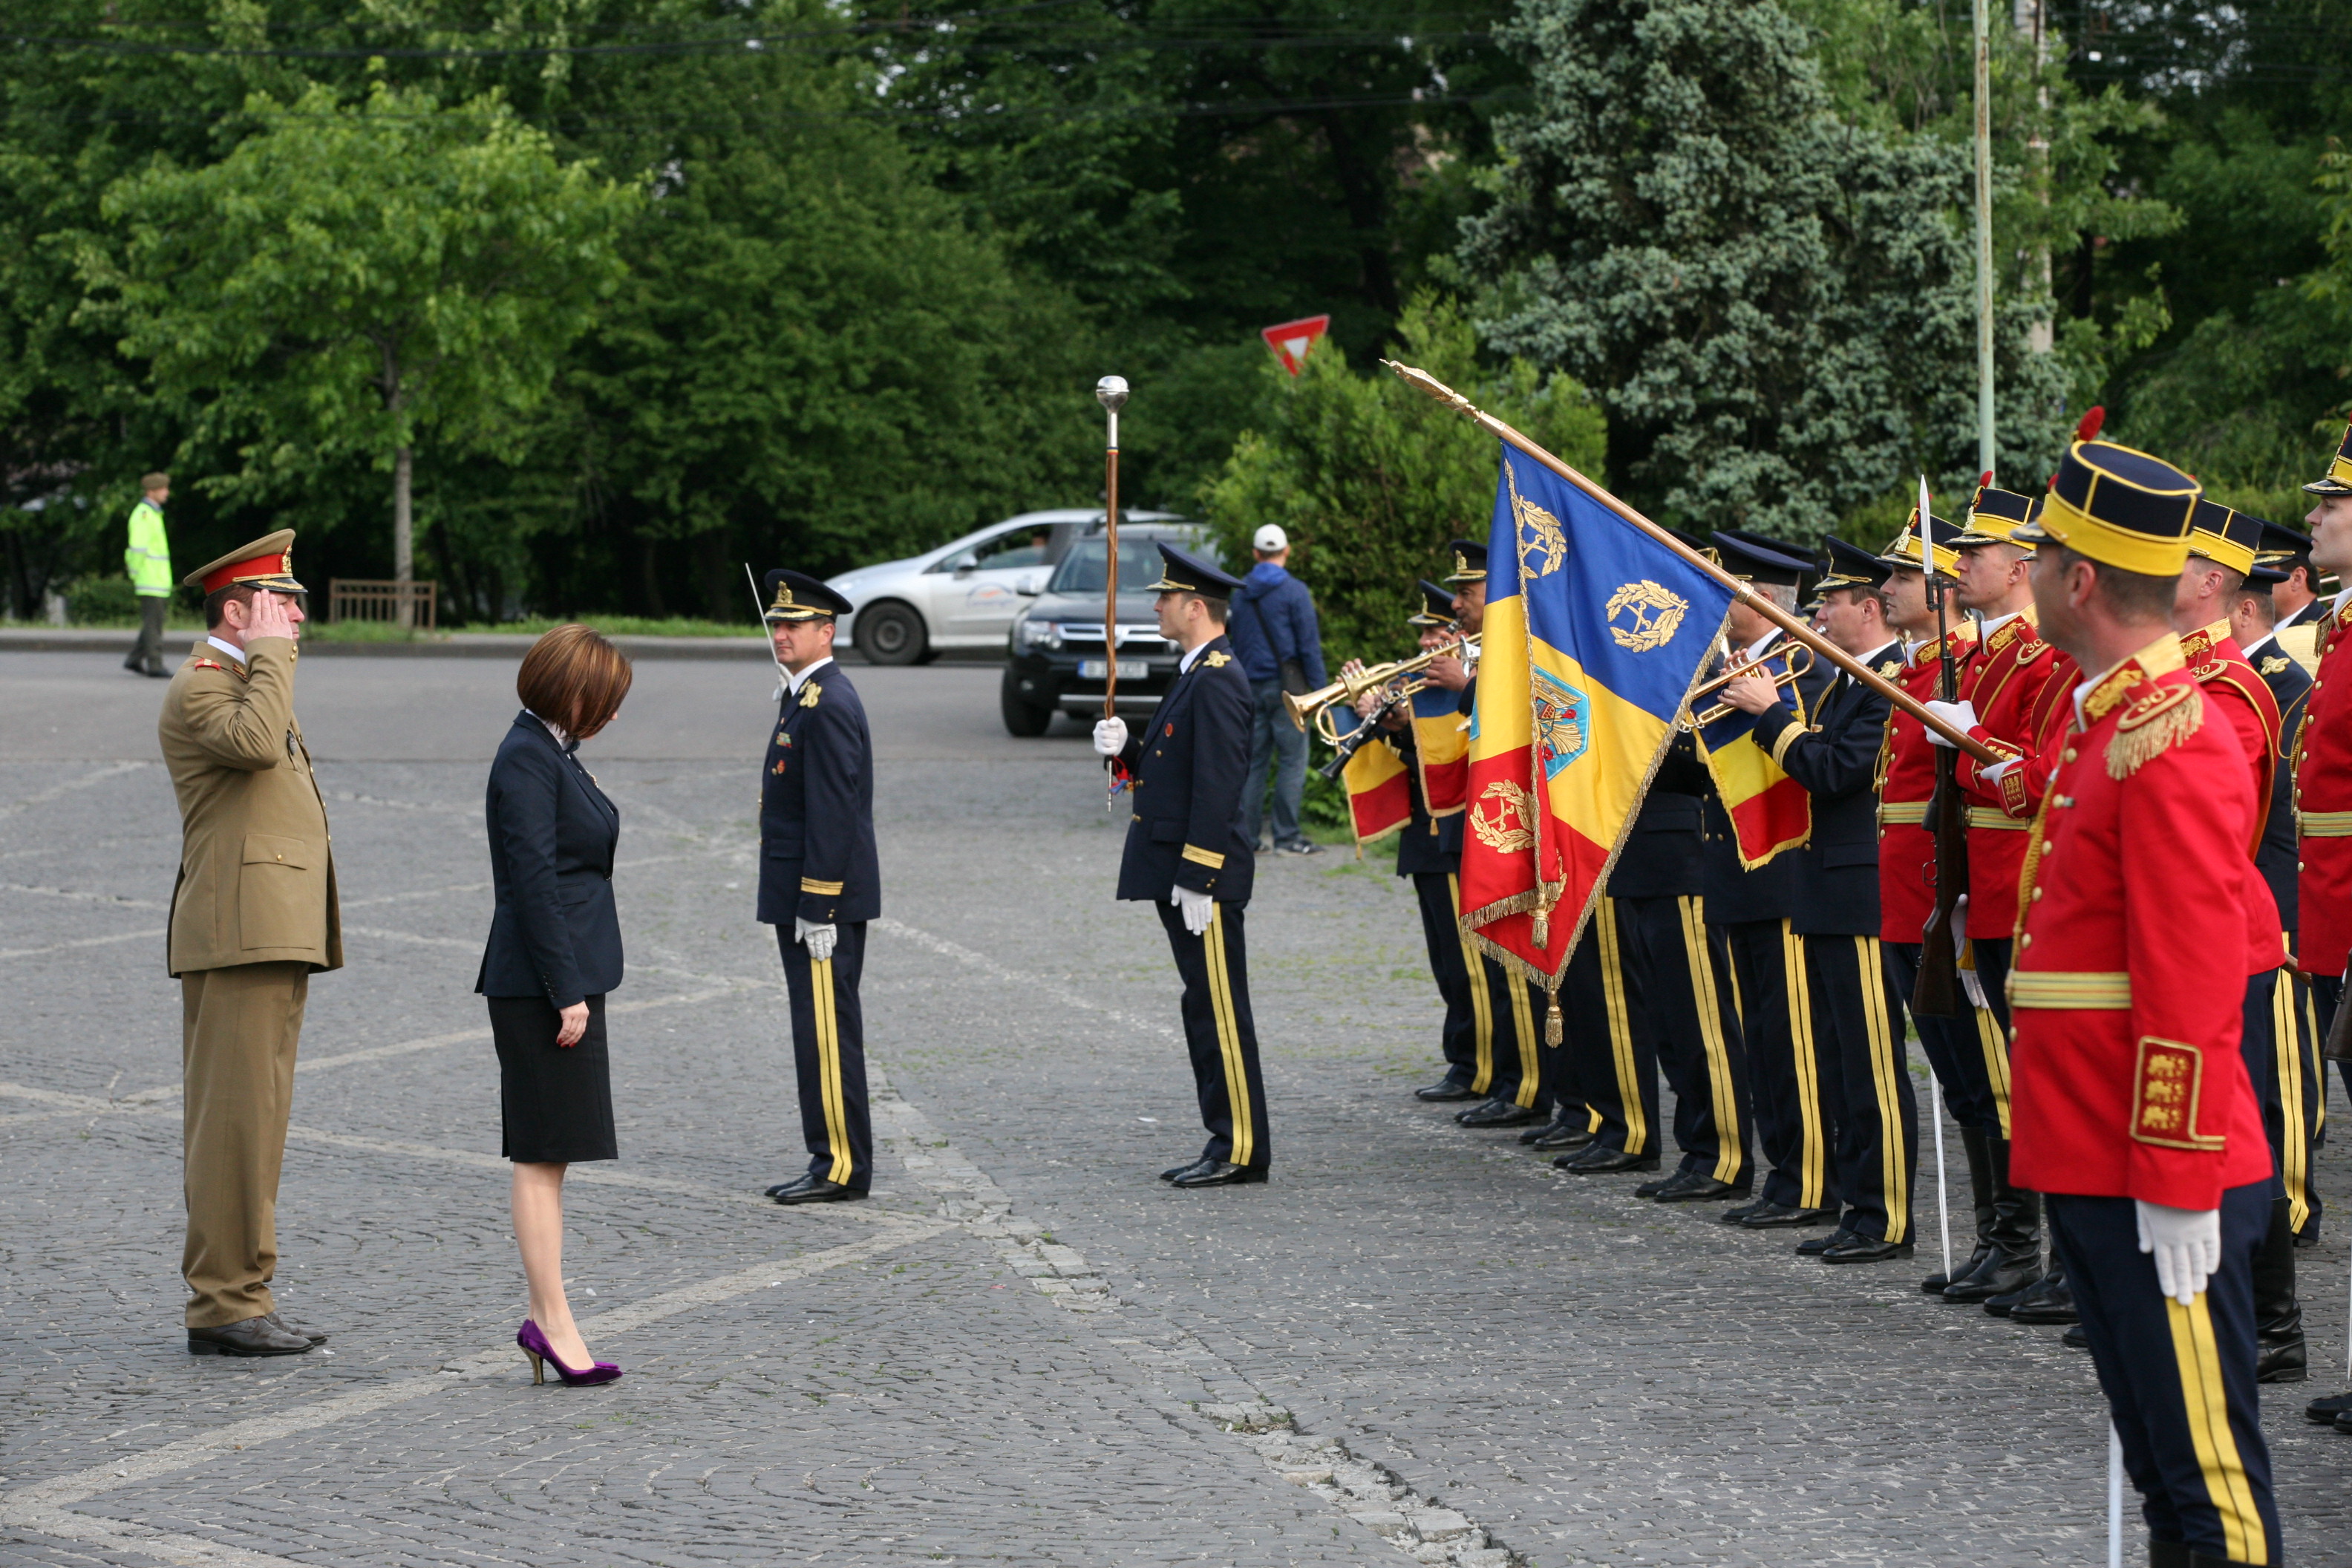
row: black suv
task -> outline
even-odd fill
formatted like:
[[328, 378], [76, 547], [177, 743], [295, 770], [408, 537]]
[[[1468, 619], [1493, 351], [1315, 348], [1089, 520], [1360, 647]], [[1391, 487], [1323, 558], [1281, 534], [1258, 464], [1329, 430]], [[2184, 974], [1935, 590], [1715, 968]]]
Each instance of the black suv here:
[[[1057, 710], [1087, 721], [1100, 716], [1108, 662], [1103, 623], [1108, 553], [1107, 537], [1097, 527], [1067, 544], [1039, 595], [1018, 615], [1011, 627], [1001, 689], [1002, 716], [1009, 732], [1021, 738], [1044, 735]], [[1118, 705], [1122, 713], [1150, 711], [1177, 673], [1181, 647], [1160, 636], [1150, 584], [1160, 579], [1162, 562], [1156, 543], [1163, 539], [1213, 560], [1216, 553], [1197, 523], [1127, 523], [1120, 528], [1117, 656], [1118, 662]]]

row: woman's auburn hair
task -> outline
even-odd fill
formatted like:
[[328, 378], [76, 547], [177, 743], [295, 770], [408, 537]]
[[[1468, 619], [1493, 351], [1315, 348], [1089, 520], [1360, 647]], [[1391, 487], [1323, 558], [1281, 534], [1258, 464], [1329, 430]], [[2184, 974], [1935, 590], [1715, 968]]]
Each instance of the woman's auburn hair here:
[[625, 656], [601, 633], [581, 624], [567, 624], [551, 629], [537, 639], [523, 658], [517, 678], [517, 693], [530, 711], [560, 726], [577, 741], [591, 738], [612, 721], [631, 687], [634, 669]]

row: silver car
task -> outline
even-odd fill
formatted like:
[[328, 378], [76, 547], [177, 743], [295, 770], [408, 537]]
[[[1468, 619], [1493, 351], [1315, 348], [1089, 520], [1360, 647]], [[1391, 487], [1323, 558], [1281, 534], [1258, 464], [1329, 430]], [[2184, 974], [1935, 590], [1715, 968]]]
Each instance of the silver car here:
[[[858, 568], [828, 580], [854, 606], [843, 631], [863, 655], [876, 664], [904, 665], [924, 661], [947, 649], [1003, 649], [1011, 625], [1030, 595], [1036, 592], [1069, 542], [1101, 525], [1102, 508], [1046, 510], [1019, 514], [913, 557]], [[1173, 514], [1121, 508], [1122, 521], [1146, 522], [1169, 520]]]

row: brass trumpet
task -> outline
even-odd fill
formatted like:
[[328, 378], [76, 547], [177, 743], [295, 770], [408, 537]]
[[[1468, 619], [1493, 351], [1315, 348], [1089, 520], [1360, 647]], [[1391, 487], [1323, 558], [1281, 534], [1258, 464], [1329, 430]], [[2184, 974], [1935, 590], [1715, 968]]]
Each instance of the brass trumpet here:
[[1466, 659], [1478, 649], [1479, 635], [1474, 634], [1409, 659], [1377, 664], [1304, 696], [1284, 693], [1285, 709], [1296, 727], [1304, 731], [1310, 726], [1329, 746], [1339, 747], [1342, 738], [1333, 717], [1333, 709], [1341, 703], [1350, 708], [1362, 695], [1395, 687], [1388, 692], [1391, 702], [1409, 696], [1426, 686], [1426, 679], [1404, 679], [1426, 668], [1437, 658], [1449, 657]]
[[[1689, 704], [1720, 690], [1735, 679], [1759, 672], [1755, 662], [1742, 659], [1722, 673], [1695, 686], [1686, 700], [1685, 712], [1691, 714], [1685, 726], [1694, 730], [1706, 727], [1737, 710], [1728, 702], [1717, 702], [1692, 714]], [[1815, 656], [1810, 645], [1795, 644], [1785, 656], [1776, 652], [1767, 657], [1785, 657], [1788, 668], [1770, 677], [1777, 688], [1787, 689], [1811, 669]]]

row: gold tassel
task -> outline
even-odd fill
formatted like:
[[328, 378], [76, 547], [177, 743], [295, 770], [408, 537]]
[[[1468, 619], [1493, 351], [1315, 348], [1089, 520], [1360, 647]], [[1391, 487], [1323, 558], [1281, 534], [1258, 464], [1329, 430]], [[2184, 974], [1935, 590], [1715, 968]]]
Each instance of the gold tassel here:
[[2108, 775], [2115, 780], [2127, 779], [2152, 759], [2199, 731], [2205, 717], [2201, 692], [2191, 687], [2171, 689], [2183, 694], [2142, 715], [2126, 714], [2107, 746], [2105, 755]]
[[1533, 945], [1539, 952], [1549, 947], [1549, 906], [1538, 906], [1531, 914]]
[[1564, 1023], [1556, 987], [1548, 992], [1549, 1006], [1545, 1027], [1545, 1039], [1548, 1047], [1559, 1047], [1564, 1041]]

